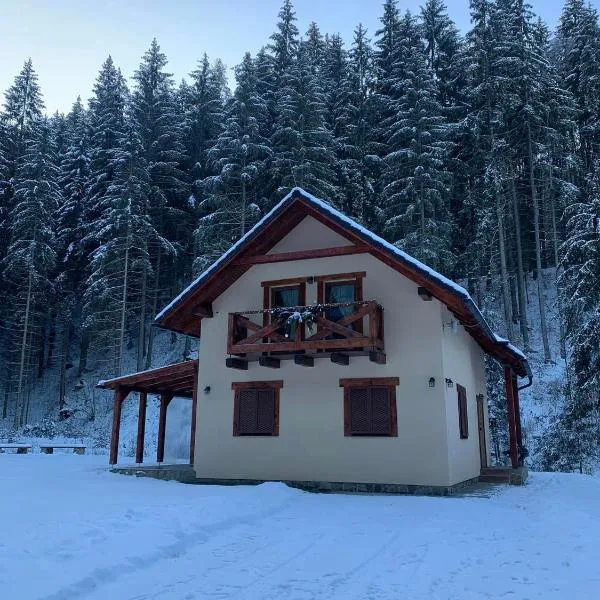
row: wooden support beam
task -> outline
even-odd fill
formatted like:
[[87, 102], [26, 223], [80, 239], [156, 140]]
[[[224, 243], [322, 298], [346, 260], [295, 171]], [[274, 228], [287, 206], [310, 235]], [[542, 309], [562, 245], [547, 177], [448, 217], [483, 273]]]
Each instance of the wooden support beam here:
[[317, 249], [258, 255], [241, 258], [235, 261], [235, 265], [241, 265], [245, 266], [250, 265], [302, 260], [328, 257], [366, 253], [369, 251], [366, 244], [358, 244], [356, 245], [351, 245]]
[[509, 454], [513, 468], [518, 468], [519, 464], [517, 436], [516, 413], [515, 407], [514, 392], [515, 389], [513, 383], [514, 374], [510, 366], [505, 366], [505, 385], [507, 404], [509, 443]]
[[260, 366], [277, 369], [280, 368], [280, 359], [269, 356], [260, 356], [258, 361]]
[[234, 357], [226, 358], [226, 367], [241, 370], [248, 370], [248, 361], [240, 358]]
[[[513, 388], [513, 398], [515, 409], [515, 425], [517, 445], [518, 454], [520, 455], [523, 445], [522, 434], [521, 421], [520, 406], [518, 386], [517, 379], [513, 372], [512, 382]], [[519, 455], [519, 463], [522, 462]]]
[[425, 287], [419, 286], [418, 289], [418, 294], [421, 299], [425, 301], [430, 301], [432, 300], [432, 296]]
[[378, 351], [370, 351], [369, 354], [369, 360], [374, 363], [383, 365], [386, 364], [386, 355], [384, 352]]
[[109, 463], [111, 465], [117, 464], [121, 416], [123, 402], [129, 393], [129, 390], [119, 387], [117, 387], [114, 392], [113, 422], [112, 424], [111, 441]]
[[202, 318], [213, 318], [213, 312], [212, 303], [208, 302], [210, 303], [205, 303], [198, 305], [192, 309], [191, 314], [194, 316]]
[[335, 352], [330, 355], [330, 358], [331, 362], [339, 365], [343, 365], [345, 366], [349, 365], [350, 359], [349, 355], [342, 353]]
[[190, 463], [193, 467], [195, 456], [195, 447], [197, 411], [198, 381], [198, 371], [196, 370], [194, 374], [194, 384], [192, 398], [191, 426], [190, 439]]
[[166, 432], [166, 422], [168, 406], [172, 398], [172, 394], [161, 394], [160, 399], [160, 406], [159, 417], [158, 432], [157, 455], [157, 462], [160, 463], [164, 461], [164, 452]]
[[297, 354], [295, 355], [294, 356], [294, 363], [301, 366], [308, 367], [314, 367], [314, 358], [311, 356], [301, 354]]
[[138, 424], [136, 447], [136, 463], [140, 464], [143, 463], [145, 430], [146, 415], [147, 399], [147, 392], [139, 392]]

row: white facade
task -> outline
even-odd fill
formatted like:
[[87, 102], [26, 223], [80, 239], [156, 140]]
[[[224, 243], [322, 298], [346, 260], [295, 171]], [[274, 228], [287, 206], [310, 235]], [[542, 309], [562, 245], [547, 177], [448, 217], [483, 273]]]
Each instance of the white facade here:
[[[198, 393], [194, 467], [198, 478], [374, 483], [434, 486], [448, 486], [477, 477], [481, 473], [476, 398], [477, 394], [485, 395], [484, 352], [462, 326], [450, 327], [451, 314], [438, 300], [425, 301], [417, 294], [417, 285], [369, 254], [351, 255], [255, 265], [212, 303], [214, 317], [203, 319], [199, 358]], [[289, 360], [281, 360], [281, 369], [269, 369], [250, 361], [247, 372], [226, 368], [228, 313], [263, 309], [262, 281], [336, 274], [364, 271], [363, 298], [376, 300], [384, 309], [386, 365], [369, 362], [368, 356], [352, 357], [349, 366], [334, 365], [328, 358], [316, 358], [313, 368], [302, 367]], [[399, 385], [396, 390], [398, 437], [345, 437], [343, 391], [339, 384], [341, 378], [399, 377]], [[282, 380], [283, 386], [280, 392], [279, 435], [272, 437], [233, 436], [234, 393], [231, 382]], [[348, 245], [348, 241], [311, 217], [307, 217], [272, 249], [273, 253]], [[467, 388], [469, 439], [459, 439], [456, 383]], [[310, 305], [317, 301], [315, 285], [306, 285], [306, 303]], [[453, 379], [453, 388], [446, 387], [445, 378]], [[430, 388], [429, 379], [435, 378], [435, 386]], [[211, 393], [202, 392], [209, 385]]]

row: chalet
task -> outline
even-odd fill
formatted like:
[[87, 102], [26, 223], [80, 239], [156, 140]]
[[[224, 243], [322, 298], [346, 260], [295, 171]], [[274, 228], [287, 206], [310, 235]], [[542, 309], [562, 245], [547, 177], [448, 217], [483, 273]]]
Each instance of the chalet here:
[[[518, 391], [531, 383], [532, 374], [524, 353], [493, 333], [467, 291], [298, 187], [156, 316], [156, 326], [200, 338], [198, 359], [102, 382], [99, 386], [115, 390], [115, 407], [110, 463], [116, 464], [121, 406], [130, 391], [140, 392], [137, 462], [142, 463], [146, 394], [159, 394], [161, 399], [157, 461], [163, 462], [166, 410], [172, 396], [188, 396], [192, 403], [192, 430], [190, 458], [196, 482], [233, 483], [281, 480], [312, 489], [448, 493], [483, 476], [521, 482], [525, 480]], [[505, 376], [510, 464], [499, 470], [490, 469], [490, 441], [484, 360], [487, 355], [502, 365]]]

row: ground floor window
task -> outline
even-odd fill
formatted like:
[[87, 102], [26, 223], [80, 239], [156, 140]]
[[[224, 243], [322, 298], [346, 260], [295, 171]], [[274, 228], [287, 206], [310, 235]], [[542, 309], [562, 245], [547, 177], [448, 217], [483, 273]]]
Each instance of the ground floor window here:
[[399, 378], [369, 378], [365, 379], [340, 379], [340, 385], [344, 390], [344, 436], [383, 436], [394, 437], [398, 436], [397, 421], [396, 388], [399, 384]]
[[235, 382], [231, 384], [235, 394], [234, 399], [233, 436], [279, 436], [279, 389], [284, 386], [282, 381], [264, 381], [262, 382]]

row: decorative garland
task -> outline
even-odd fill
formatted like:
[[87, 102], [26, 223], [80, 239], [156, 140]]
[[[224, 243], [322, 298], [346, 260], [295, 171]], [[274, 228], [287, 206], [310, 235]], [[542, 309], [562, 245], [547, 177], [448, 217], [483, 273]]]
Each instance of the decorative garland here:
[[293, 336], [301, 324], [304, 323], [310, 327], [316, 323], [318, 314], [323, 312], [324, 309], [322, 305], [313, 305], [315, 306], [296, 307], [302, 309], [297, 311], [295, 307], [289, 307], [275, 308], [268, 311], [271, 316], [283, 326], [285, 338], [289, 338]]

